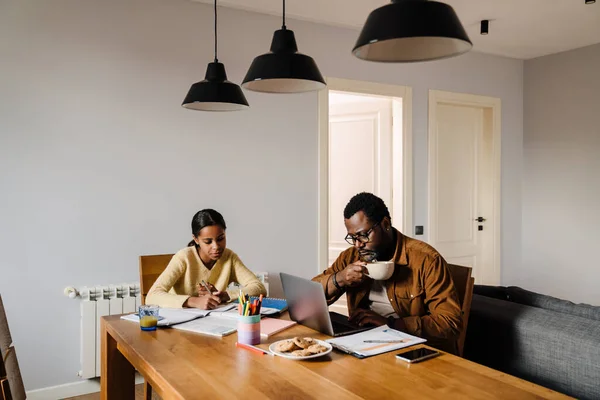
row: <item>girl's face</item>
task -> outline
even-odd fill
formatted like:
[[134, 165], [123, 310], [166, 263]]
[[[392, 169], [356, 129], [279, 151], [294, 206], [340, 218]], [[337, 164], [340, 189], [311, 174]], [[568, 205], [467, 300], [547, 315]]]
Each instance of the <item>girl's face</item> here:
[[210, 226], [207, 226], [201, 229], [198, 235], [193, 237], [194, 241], [199, 245], [199, 254], [202, 260], [209, 260], [216, 261], [221, 257], [226, 247], [226, 236], [225, 231], [220, 225], [214, 225]]

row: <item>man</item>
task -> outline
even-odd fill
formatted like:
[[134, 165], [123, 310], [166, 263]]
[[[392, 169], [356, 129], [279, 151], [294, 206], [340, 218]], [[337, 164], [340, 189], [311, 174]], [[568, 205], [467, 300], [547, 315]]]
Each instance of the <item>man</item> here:
[[[346, 241], [354, 246], [341, 253], [331, 267], [313, 279], [323, 285], [328, 304], [332, 304], [346, 292], [350, 320], [362, 326], [369, 324], [374, 326], [387, 325], [398, 330], [427, 339], [429, 344], [452, 353], [456, 353], [456, 341], [462, 328], [461, 309], [455, 287], [445, 261], [437, 251], [426, 243], [407, 237], [392, 227], [390, 214], [383, 200], [370, 193], [359, 193], [352, 198], [344, 209], [344, 220], [347, 231]], [[367, 261], [375, 260], [382, 261], [393, 260], [395, 264], [394, 272], [391, 278], [385, 281], [376, 281], [368, 277]]]

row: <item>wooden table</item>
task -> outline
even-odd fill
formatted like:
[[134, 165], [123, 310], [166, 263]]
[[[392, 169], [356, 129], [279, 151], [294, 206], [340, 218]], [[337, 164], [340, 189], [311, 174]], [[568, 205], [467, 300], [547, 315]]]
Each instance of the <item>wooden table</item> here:
[[[487, 399], [510, 399], [569, 398], [564, 395], [446, 353], [421, 363], [410, 365], [396, 359], [393, 352], [361, 360], [336, 351], [316, 360], [294, 361], [275, 356], [262, 355], [235, 347], [237, 334], [218, 338], [171, 329], [162, 329], [152, 332], [142, 332], [137, 324], [110, 316], [102, 318], [102, 366], [101, 399], [134, 399], [134, 370], [138, 370], [164, 400], [175, 399], [265, 398], [276, 399], [366, 399], [373, 398], [408, 399], [451, 399], [458, 398]], [[271, 337], [267, 343], [300, 335], [324, 339], [323, 335], [303, 326], [298, 325]], [[268, 348], [266, 342], [259, 347]]]

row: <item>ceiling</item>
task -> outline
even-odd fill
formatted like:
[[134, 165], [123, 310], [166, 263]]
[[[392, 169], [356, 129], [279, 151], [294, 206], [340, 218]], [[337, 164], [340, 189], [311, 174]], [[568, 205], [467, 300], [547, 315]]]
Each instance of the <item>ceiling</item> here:
[[[474, 51], [521, 59], [529, 59], [586, 46], [600, 42], [600, 0], [596, 4], [586, 5], [584, 0], [443, 0], [453, 7], [457, 13], [474, 45]], [[360, 29], [370, 11], [389, 2], [385, 0], [287, 0], [286, 5], [286, 14], [288, 18], [303, 20], [337, 26]], [[282, 4], [280, 0], [219, 0], [218, 5], [233, 8], [280, 16]], [[482, 19], [490, 19], [490, 34], [485, 36], [479, 35], [479, 24]], [[193, 0], [211, 4], [213, 0]], [[287, 24], [293, 30], [293, 24]]]

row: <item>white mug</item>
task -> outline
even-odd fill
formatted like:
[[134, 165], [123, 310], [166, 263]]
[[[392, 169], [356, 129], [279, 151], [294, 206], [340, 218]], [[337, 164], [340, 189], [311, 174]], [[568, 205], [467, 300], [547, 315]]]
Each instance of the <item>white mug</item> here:
[[366, 267], [368, 271], [368, 276], [375, 280], [386, 280], [390, 278], [393, 274], [395, 265], [393, 261], [375, 261], [377, 262], [367, 263]]

